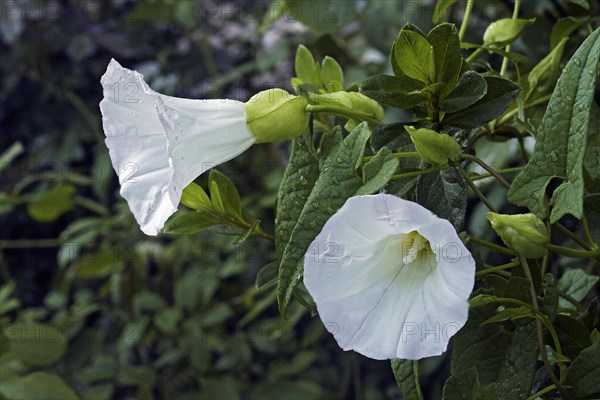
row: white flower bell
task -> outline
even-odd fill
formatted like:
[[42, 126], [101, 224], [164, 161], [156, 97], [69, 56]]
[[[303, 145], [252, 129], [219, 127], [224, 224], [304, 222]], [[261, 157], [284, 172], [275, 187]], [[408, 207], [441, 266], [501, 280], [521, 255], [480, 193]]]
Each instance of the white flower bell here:
[[468, 299], [474, 285], [475, 264], [470, 253], [463, 244], [449, 222], [436, 216], [420, 205], [389, 194], [351, 197], [340, 210], [329, 219], [306, 253], [304, 264], [304, 283], [316, 303], [320, 318], [343, 350], [354, 350], [372, 359], [418, 359], [442, 354], [446, 349], [450, 338], [465, 324], [468, 314]]
[[[152, 90], [138, 72], [124, 68], [113, 58], [101, 80], [104, 93], [100, 106], [107, 147], [121, 186], [120, 193], [126, 200], [142, 231], [149, 235], [156, 235], [168, 219], [177, 209], [183, 189], [197, 177], [212, 167], [236, 157], [255, 143], [287, 138], [289, 131], [278, 137], [277, 132], [258, 132], [249, 125], [247, 114], [253, 106], [242, 102], [228, 99], [202, 100], [183, 99], [162, 95]], [[293, 110], [286, 110], [300, 115], [292, 121], [303, 122], [306, 115], [302, 98]], [[297, 98], [282, 91], [286, 93], [289, 101]], [[304, 127], [294, 126], [299, 131], [303, 131]], [[255, 119], [258, 112], [252, 109]], [[275, 114], [274, 118], [286, 118]]]

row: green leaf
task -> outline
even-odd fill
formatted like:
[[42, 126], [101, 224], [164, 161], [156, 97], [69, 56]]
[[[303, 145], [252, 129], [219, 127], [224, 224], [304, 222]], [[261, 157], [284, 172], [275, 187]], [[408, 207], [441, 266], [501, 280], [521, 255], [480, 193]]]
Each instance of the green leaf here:
[[584, 198], [584, 207], [586, 215], [588, 219], [588, 224], [590, 231], [591, 236], [594, 242], [598, 245], [600, 245], [600, 194], [595, 194], [589, 195]]
[[444, 385], [442, 399], [445, 400], [481, 400], [480, 393], [480, 385], [476, 368], [473, 367], [452, 375], [448, 378]]
[[260, 290], [265, 288], [270, 287], [276, 283], [278, 275], [279, 263], [278, 261], [274, 261], [261, 268], [257, 275], [255, 283], [256, 288]]
[[327, 56], [322, 60], [321, 73], [321, 79], [324, 86], [328, 92], [333, 92], [340, 91], [344, 89], [344, 77], [342, 69], [335, 59]]
[[[599, 276], [587, 274], [584, 270], [578, 269], [570, 269], [564, 273], [558, 282], [557, 287], [563, 292], [569, 295], [578, 301], [584, 300], [588, 294], [600, 280]], [[574, 306], [566, 300], [561, 298], [559, 302], [561, 308], [573, 308]]]
[[562, 345], [562, 351], [564, 355], [572, 359], [576, 358], [579, 353], [586, 348], [592, 345], [592, 341], [590, 339], [590, 331], [583, 323], [576, 319], [559, 313], [554, 320], [554, 325], [560, 341]]
[[425, 86], [420, 82], [404, 75], [398, 77], [383, 75], [377, 75], [368, 78], [362, 84], [360, 88], [360, 92], [380, 103], [386, 104], [395, 107], [407, 109], [415, 106], [425, 101], [427, 98], [418, 92]]
[[192, 182], [183, 190], [181, 199], [181, 203], [188, 207], [196, 210], [205, 211], [214, 211], [211, 201], [208, 195], [202, 187]]
[[440, 104], [440, 109], [445, 112], [455, 112], [466, 108], [472, 105], [483, 97], [487, 92], [487, 84], [485, 79], [478, 73], [474, 71], [466, 71], [459, 79], [456, 85], [452, 90]]
[[[283, 4], [283, 11], [286, 12], [287, 19], [294, 23], [300, 22], [308, 27], [318, 36], [339, 31], [343, 26], [365, 10], [366, 3], [354, 0], [333, 3], [325, 1], [287, 0], [283, 2], [272, 3], [269, 7], [277, 7], [277, 4]], [[266, 18], [272, 24], [274, 20], [271, 11], [269, 11]]]
[[316, 86], [320, 86], [321, 81], [320, 76], [319, 67], [317, 63], [316, 63], [312, 54], [305, 46], [299, 45], [296, 53], [295, 60], [295, 68], [296, 76], [305, 83], [311, 84]]
[[465, 182], [459, 172], [453, 168], [449, 168], [438, 172], [419, 176], [416, 189], [417, 202], [437, 215], [438, 217], [448, 219], [453, 225], [457, 231], [461, 230], [464, 223], [464, 218], [466, 213], [467, 197], [467, 190]]
[[398, 167], [399, 161], [393, 154], [389, 148], [384, 147], [371, 159], [362, 166], [362, 177], [364, 184], [355, 193], [355, 195], [366, 195], [371, 194], [377, 191], [388, 183]]
[[362, 123], [351, 132], [338, 147], [334, 149], [325, 161], [322, 171], [309, 197], [306, 202], [294, 227], [283, 253], [279, 269], [278, 290], [278, 300], [280, 311], [284, 316], [288, 307], [294, 288], [302, 278], [304, 256], [313, 239], [315, 238], [331, 215], [341, 208], [347, 199], [358, 192], [364, 193], [361, 188], [366, 185], [374, 192], [380, 188], [363, 181], [357, 174], [357, 169], [361, 164], [366, 144], [370, 136], [370, 132], [367, 123]]
[[[469, 369], [475, 367], [482, 389], [488, 385], [497, 384], [498, 398], [508, 400], [525, 398], [530, 394], [534, 376], [537, 367], [538, 351], [536, 333], [536, 326], [534, 321], [524, 326], [519, 326], [513, 329], [513, 323], [499, 323], [483, 326], [479, 324], [495, 315], [496, 304], [488, 304], [475, 308], [471, 308], [466, 325], [455, 335], [452, 355], [451, 370], [451, 377]], [[510, 325], [509, 330], [504, 324]], [[480, 297], [484, 299], [490, 296]]]
[[[315, 157], [312, 150], [313, 146], [311, 137], [307, 134], [293, 141], [291, 154], [289, 163], [286, 169], [279, 189], [277, 203], [275, 223], [275, 242], [277, 258], [280, 260], [284, 249], [287, 245], [295, 225], [319, 175], [319, 162]], [[334, 138], [336, 135], [329, 132], [322, 135]]]
[[[412, 146], [412, 142], [409, 134], [408, 136], [405, 127], [406, 123], [394, 123], [388, 124], [380, 125], [373, 129], [370, 142], [371, 148], [375, 153], [383, 147], [387, 147], [394, 152], [408, 146]], [[408, 124], [414, 124], [412, 122]]]
[[434, 164], [446, 164], [450, 160], [454, 160], [458, 158], [460, 154], [460, 145], [451, 137], [447, 134], [443, 133], [439, 133], [430, 129], [423, 128], [417, 129], [411, 126], [405, 126], [406, 131], [408, 132], [415, 147], [420, 156], [427, 161]]
[[526, 19], [516, 19], [504, 18], [496, 21], [490, 24], [484, 33], [483, 40], [485, 45], [489, 45], [502, 46], [510, 44], [518, 38], [523, 29], [535, 22], [535, 18], [524, 20]]
[[62, 184], [45, 193], [27, 206], [28, 213], [32, 218], [38, 222], [50, 222], [55, 220], [72, 209], [74, 208], [73, 197], [76, 192], [76, 188], [70, 184]]
[[493, 295], [485, 294], [478, 294], [469, 300], [469, 307], [471, 308], [475, 308], [485, 306], [494, 303], [498, 301], [498, 297]]
[[462, 57], [460, 47], [460, 40], [455, 24], [445, 23], [434, 27], [426, 37], [433, 47], [435, 66], [435, 81], [444, 85], [440, 91], [441, 98], [445, 98], [458, 81], [462, 65]]
[[197, 212], [179, 213], [167, 223], [163, 231], [164, 234], [173, 235], [183, 235], [196, 234], [209, 228], [223, 223], [224, 222], [212, 213], [202, 212]]
[[567, 17], [558, 20], [554, 25], [551, 32], [550, 39], [550, 48], [552, 49], [557, 46], [560, 41], [564, 38], [569, 37], [571, 33], [575, 31], [585, 23], [585, 20], [579, 20], [572, 17]]
[[520, 206], [526, 206], [541, 219], [546, 216], [545, 198], [546, 185], [556, 177], [563, 181], [552, 195], [553, 208], [549, 219], [553, 224], [566, 214], [571, 214], [579, 219], [582, 217], [584, 188], [583, 161], [586, 149], [586, 138], [590, 124], [591, 108], [597, 76], [595, 72], [600, 55], [600, 28], [587, 38], [567, 64], [558, 82], [538, 130], [534, 152], [528, 163], [513, 182], [508, 193], [509, 201]]
[[597, 356], [600, 354], [600, 341], [582, 351], [568, 368], [566, 384], [572, 387], [570, 394], [576, 398], [589, 398], [592, 396], [600, 395], [600, 357]]
[[514, 320], [526, 317], [531, 317], [535, 316], [532, 310], [527, 307], [522, 306], [516, 307], [506, 308], [502, 310], [495, 315], [482, 322], [480, 326], [488, 325], [494, 323], [501, 322], [509, 320]]
[[102, 248], [97, 251], [79, 258], [76, 265], [76, 274], [79, 279], [92, 279], [103, 278], [109, 276], [115, 272], [120, 271], [123, 267], [123, 259], [118, 252], [110, 248]]
[[432, 21], [434, 24], [438, 24], [447, 9], [457, 2], [457, 0], [437, 0], [434, 10]]
[[16, 141], [7, 149], [0, 155], [0, 172], [10, 165], [14, 159], [24, 152], [24, 147], [20, 141]]
[[569, 0], [570, 3], [575, 4], [581, 7], [586, 10], [590, 10], [590, 5], [589, 0]]
[[75, 391], [69, 386], [57, 375], [45, 372], [36, 372], [5, 382], [0, 383], [0, 394], [7, 399], [45, 400], [48, 399], [73, 400], [80, 400]]
[[[600, 193], [600, 108], [596, 103], [592, 102], [591, 109], [586, 150], [583, 163], [585, 183], [585, 188], [588, 193]], [[600, 243], [599, 239], [596, 239], [596, 243]]]
[[45, 366], [53, 364], [63, 356], [67, 348], [67, 340], [65, 335], [53, 324], [39, 324], [31, 322], [19, 322], [9, 324], [7, 323], [2, 325], [3, 332], [8, 342], [9, 352], [29, 366]]
[[418, 33], [411, 30], [403, 29], [400, 32], [394, 43], [393, 51], [395, 58], [401, 71], [409, 77], [427, 84], [434, 83], [436, 67], [433, 47], [425, 37]]
[[473, 104], [457, 112], [447, 113], [442, 120], [443, 126], [453, 126], [466, 129], [480, 127], [491, 121], [504, 113], [518, 95], [520, 90], [519, 86], [510, 80], [497, 76], [488, 75], [483, 77], [486, 82], [487, 90], [486, 94], [480, 99]]
[[554, 85], [559, 70], [559, 66], [566, 42], [568, 41], [568, 38], [564, 38], [559, 44], [526, 75], [527, 89], [521, 92], [521, 96], [525, 103], [535, 91], [541, 92], [545, 92], [545, 89]]
[[392, 370], [397, 384], [402, 394], [402, 398], [406, 400], [425, 400], [421, 391], [419, 379], [419, 360], [392, 359], [391, 364]]
[[[244, 221], [242, 213], [241, 202], [239, 194], [234, 184], [228, 177], [213, 168], [210, 172], [208, 179], [211, 190], [211, 199], [213, 199], [213, 206], [217, 211], [222, 204], [223, 209], [222, 214], [229, 215], [234, 217], [240, 221]], [[218, 201], [217, 199], [218, 208], [215, 204], [215, 194], [213, 193], [215, 185], [218, 187], [217, 193]]]

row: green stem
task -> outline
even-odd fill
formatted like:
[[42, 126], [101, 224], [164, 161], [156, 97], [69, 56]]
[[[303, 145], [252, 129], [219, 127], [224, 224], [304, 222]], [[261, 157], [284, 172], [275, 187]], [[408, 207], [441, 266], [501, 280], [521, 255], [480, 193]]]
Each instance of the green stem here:
[[[510, 168], [500, 169], [496, 171], [499, 174], [507, 174], [521, 171], [524, 167], [512, 167]], [[485, 174], [476, 175], [469, 178], [473, 181], [475, 181], [480, 180], [488, 178], [493, 177], [493, 175], [489, 173], [485, 173]]]
[[459, 33], [459, 38], [461, 42], [462, 42], [467, 29], [471, 13], [473, 8], [474, 2], [474, 0], [467, 0], [466, 9], [465, 7], [465, 12], [461, 25]]
[[478, 238], [471, 236], [468, 238], [468, 242], [471, 242], [476, 244], [496, 251], [501, 253], [510, 255], [515, 256], [516, 254], [513, 250]]
[[559, 289], [557, 289], [559, 296], [563, 298], [569, 302], [576, 307], [577, 310], [581, 313], [587, 310], [586, 309], [581, 303], [578, 302], [578, 301], [568, 294]]
[[563, 362], [558, 363], [559, 366], [560, 380], [557, 380], [548, 361], [546, 350], [545, 348], [541, 323], [543, 323], [551, 334], [557, 354], [562, 354], [562, 349], [555, 330], [547, 316], [540, 311], [537, 296], [532, 277], [526, 258], [523, 256], [519, 256], [519, 260], [523, 266], [524, 273], [529, 283], [531, 300], [532, 300], [533, 309], [540, 318], [536, 318], [536, 327], [539, 350], [548, 373], [556, 387], [562, 392], [565, 388], [561, 386], [566, 376], [566, 368]]
[[582, 222], [585, 236], [591, 246], [596, 247], [598, 247], [597, 246], [591, 234], [591, 232], [589, 226], [588, 220], [585, 214], [584, 214], [582, 218]]
[[[512, 19], [515, 20], [519, 17], [518, 16], [521, 0], [515, 0], [514, 8], [513, 13]], [[503, 76], [505, 75], [508, 67], [508, 63], [509, 61], [507, 56], [505, 56], [503, 60], [502, 67], [501, 65], [500, 75]], [[511, 49], [511, 45], [510, 44], [506, 46], [505, 50], [508, 56], [509, 53], [510, 54]]]
[[79, 196], [74, 196], [73, 199], [74, 204], [78, 205], [94, 212], [102, 216], [109, 216], [110, 214], [109, 210], [101, 204], [97, 202], [87, 198]]
[[502, 271], [513, 268], [520, 265], [520, 261], [516, 260], [513, 261], [499, 266], [487, 268], [483, 270], [476, 272], [475, 276], [479, 277], [487, 274]]
[[460, 164], [457, 163], [457, 168], [459, 172], [467, 184], [471, 189], [479, 198], [486, 206], [491, 212], [497, 213], [496, 209], [479, 189], [471, 180]]
[[482, 160], [477, 157], [473, 155], [467, 154], [460, 154], [460, 158], [468, 160], [475, 162], [483, 168], [495, 178], [504, 186], [508, 189], [510, 187], [510, 183], [509, 183], [491, 167]]
[[586, 250], [590, 250], [591, 248], [588, 244], [568, 229], [568, 228], [558, 222], [554, 224], [560, 231], [578, 244], [583, 248]]
[[551, 244], [549, 243], [545, 245], [547, 249], [555, 253], [567, 256], [567, 257], [579, 259], [584, 259], [595, 258], [600, 256], [600, 248], [595, 248], [597, 249], [586, 251], [588, 250], [578, 250]]
[[554, 384], [553, 384], [535, 393], [529, 397], [528, 398], [527, 400], [535, 400], [542, 396], [543, 395], [551, 391], [556, 389], [556, 385]]
[[11, 240], [0, 240], [0, 249], [8, 249], [31, 248], [49, 248], [58, 247], [62, 246], [65, 242], [63, 239], [54, 238], [50, 239], [33, 239]]
[[[420, 155], [416, 152], [400, 152], [396, 153], [392, 153], [394, 157], [401, 159], [402, 158], [420, 158]], [[367, 161], [371, 160], [374, 156], [365, 156], [364, 158], [363, 156], [363, 161]]]
[[437, 166], [421, 170], [408, 172], [394, 175], [392, 176], [391, 180], [395, 180], [413, 177], [435, 172], [449, 168], [449, 164], [445, 164]]
[[[524, 107], [525, 109], [542, 104], [543, 104], [550, 100], [551, 96], [552, 95], [546, 95], [529, 103]], [[503, 115], [501, 119], [498, 121], [498, 125], [502, 125], [505, 123], [512, 117], [516, 114], [518, 114], [519, 110], [518, 107], [517, 107]]]
[[484, 51], [484, 48], [480, 47], [479, 47], [468, 57], [467, 57], [466, 61], [467, 63], [471, 63], [480, 53]]

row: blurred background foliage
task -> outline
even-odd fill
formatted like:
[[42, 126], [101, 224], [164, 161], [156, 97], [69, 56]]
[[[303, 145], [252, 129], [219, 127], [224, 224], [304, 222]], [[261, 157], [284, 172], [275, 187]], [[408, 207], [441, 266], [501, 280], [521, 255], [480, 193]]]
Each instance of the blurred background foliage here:
[[[333, 398], [400, 399], [389, 364], [341, 351], [321, 323], [297, 302], [284, 321], [276, 311], [274, 287], [255, 287], [258, 270], [275, 259], [273, 243], [259, 237], [245, 239], [237, 232], [215, 227], [198, 235], [154, 238], [143, 236], [121, 196], [104, 141], [98, 104], [103, 96], [99, 80], [111, 58], [142, 73], [151, 87], [164, 94], [189, 98], [230, 98], [244, 101], [260, 90], [273, 87], [290, 88], [295, 49], [301, 42], [319, 57], [330, 54], [344, 67], [347, 85], [390, 70], [387, 53], [396, 34], [408, 20], [426, 31], [430, 29], [435, 1], [202, 1], [72, 1], [2, 0], [0, 36], [1, 105], [0, 110], [1, 233], [0, 264], [0, 398], [107, 399], [328, 399]], [[276, 195], [291, 143], [258, 145], [218, 169], [233, 181], [241, 196], [244, 209], [272, 234]], [[537, 22], [512, 49], [535, 63], [549, 51], [549, 28], [561, 18], [586, 14], [586, 0], [524, 1], [522, 18], [537, 16]], [[512, 15], [511, 0], [479, 1], [465, 41], [480, 43], [483, 30], [493, 20]], [[438, 398], [449, 368], [447, 355], [422, 362], [422, 383], [426, 398]], [[459, 22], [464, 4], [460, 1], [441, 19]], [[205, 175], [196, 181], [206, 187]]]

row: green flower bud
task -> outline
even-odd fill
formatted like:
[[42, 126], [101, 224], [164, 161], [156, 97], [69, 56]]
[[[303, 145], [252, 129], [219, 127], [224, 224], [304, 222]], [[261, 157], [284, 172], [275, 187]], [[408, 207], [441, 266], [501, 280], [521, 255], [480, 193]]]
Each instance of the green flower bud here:
[[544, 256], [548, 253], [545, 246], [549, 241], [545, 224], [535, 215], [530, 213], [526, 214], [512, 215], [497, 214], [490, 212], [485, 215], [491, 223], [492, 227], [508, 247], [512, 249], [520, 255], [530, 258], [536, 258]]
[[384, 118], [384, 110], [376, 101], [358, 92], [352, 92], [340, 91], [332, 93], [322, 94], [309, 93], [310, 100], [316, 104], [308, 107], [308, 111], [327, 112], [354, 121], [354, 125], [358, 125], [357, 121], [366, 121], [371, 125], [378, 125], [382, 123]]
[[302, 97], [292, 95], [285, 90], [276, 88], [260, 92], [253, 96], [245, 103], [246, 123], [249, 130], [255, 138], [257, 143], [274, 142], [284, 140], [291, 140], [297, 138], [305, 132], [308, 126], [309, 118], [305, 109], [308, 103], [306, 99]]

